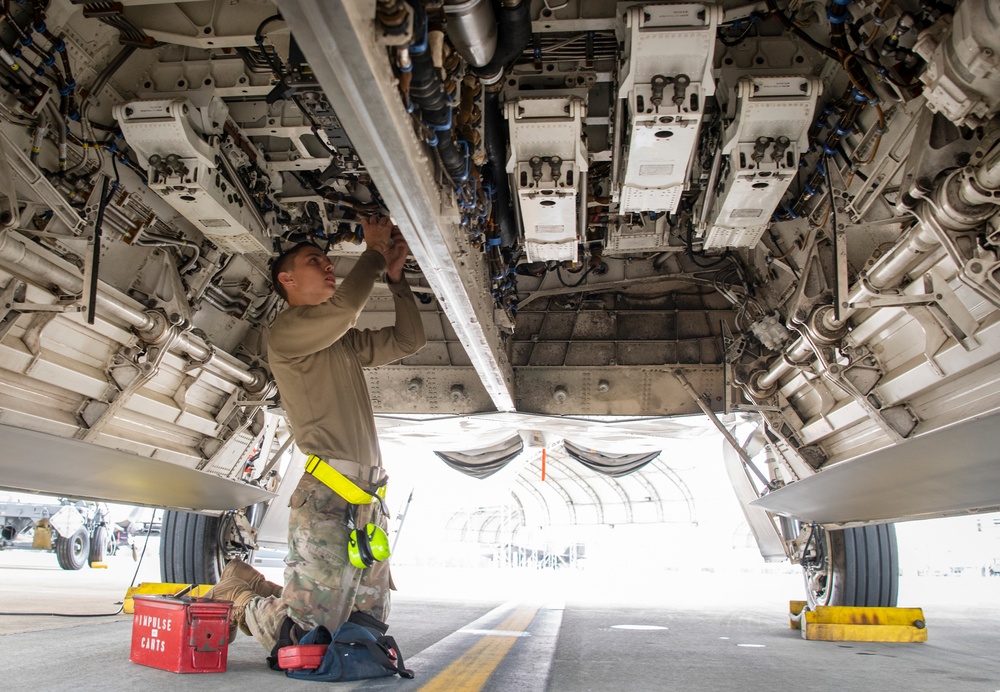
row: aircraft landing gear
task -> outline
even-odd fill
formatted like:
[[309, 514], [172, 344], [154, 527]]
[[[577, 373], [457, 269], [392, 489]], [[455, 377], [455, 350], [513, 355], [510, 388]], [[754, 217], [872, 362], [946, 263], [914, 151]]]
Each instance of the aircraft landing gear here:
[[815, 525], [801, 562], [804, 573], [808, 603], [811, 608], [822, 605], [893, 607], [897, 605], [899, 570], [895, 528], [892, 523], [828, 531]]
[[165, 512], [162, 524], [160, 548], [161, 578], [165, 583], [210, 584], [217, 583], [225, 562], [219, 539], [219, 529], [220, 517], [170, 510]]
[[200, 584], [214, 584], [218, 582], [223, 568], [228, 561], [238, 558], [250, 564], [255, 546], [253, 538], [256, 534], [255, 527], [263, 513], [260, 506], [254, 506], [214, 516], [171, 510], [165, 512], [161, 532], [160, 556], [162, 581], [169, 583]]

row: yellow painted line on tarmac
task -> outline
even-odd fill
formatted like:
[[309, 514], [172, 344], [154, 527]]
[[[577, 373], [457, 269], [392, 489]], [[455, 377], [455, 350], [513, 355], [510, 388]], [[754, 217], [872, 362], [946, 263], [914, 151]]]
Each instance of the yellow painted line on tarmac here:
[[420, 692], [477, 692], [482, 689], [488, 679], [533, 620], [538, 610], [537, 608], [519, 608], [496, 627], [496, 633], [486, 634], [464, 654], [452, 663], [424, 686], [420, 688]]

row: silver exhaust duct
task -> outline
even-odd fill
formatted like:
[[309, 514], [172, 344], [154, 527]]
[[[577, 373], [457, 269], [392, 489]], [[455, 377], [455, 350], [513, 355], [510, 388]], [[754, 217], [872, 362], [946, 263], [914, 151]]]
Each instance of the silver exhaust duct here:
[[451, 42], [462, 57], [474, 67], [483, 67], [492, 60], [497, 47], [497, 22], [489, 0], [447, 0], [445, 4], [445, 12], [447, 16], [447, 34]]

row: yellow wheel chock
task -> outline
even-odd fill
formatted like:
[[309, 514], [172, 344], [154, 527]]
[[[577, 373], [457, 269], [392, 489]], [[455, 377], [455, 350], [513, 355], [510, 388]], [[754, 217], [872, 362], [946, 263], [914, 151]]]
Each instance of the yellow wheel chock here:
[[171, 583], [143, 582], [138, 585], [128, 589], [123, 603], [123, 612], [127, 614], [134, 614], [134, 595], [140, 594], [145, 595], [168, 595], [202, 597], [213, 585], [198, 585]]
[[927, 641], [926, 622], [921, 608], [818, 606], [813, 610], [808, 609], [806, 601], [789, 601], [790, 625], [793, 629], [800, 629], [803, 639], [829, 641], [898, 642], [913, 643]]

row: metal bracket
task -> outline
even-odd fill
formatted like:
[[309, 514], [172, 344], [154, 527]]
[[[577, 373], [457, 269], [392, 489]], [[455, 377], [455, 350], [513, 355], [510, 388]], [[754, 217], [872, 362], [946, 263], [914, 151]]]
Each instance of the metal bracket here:
[[0, 138], [0, 228], [16, 228], [20, 222], [20, 216], [15, 184], [4, 146], [4, 138]]
[[205, 338], [207, 354], [203, 359], [197, 359], [190, 355], [188, 355], [188, 364], [183, 368], [183, 372], [188, 373], [203, 370], [206, 364], [214, 358], [217, 351], [216, 347], [208, 342]]
[[246, 516], [245, 510], [242, 509], [233, 513], [233, 518], [238, 532], [244, 543], [250, 545], [257, 549], [257, 530], [250, 523]]
[[[798, 275], [798, 286], [793, 296], [787, 303], [790, 307], [788, 313], [793, 322], [798, 321], [803, 321], [810, 310], [819, 300], [822, 296], [833, 292], [834, 288], [830, 284], [822, 267], [818, 251], [818, 245], [820, 236], [824, 229], [818, 226], [810, 229], [803, 247], [803, 260], [801, 269]], [[811, 294], [806, 294], [810, 287], [810, 276], [817, 280], [818, 286], [813, 286], [816, 290]], [[804, 315], [800, 320], [799, 314]]]
[[0, 293], [0, 339], [2, 339], [13, 326], [21, 312], [14, 308], [17, 299], [23, 299], [26, 289], [26, 283], [17, 279], [11, 279], [6, 286]]
[[917, 322], [924, 332], [924, 353], [926, 361], [938, 377], [944, 378], [945, 373], [937, 362], [934, 357], [940, 348], [947, 340], [948, 336], [940, 326], [939, 322], [929, 308], [919, 306], [915, 306], [908, 309], [910, 316]]
[[908, 308], [926, 306], [929, 312], [942, 328], [968, 351], [974, 350], [981, 345], [973, 336], [978, 330], [978, 322], [936, 269], [923, 275], [923, 293], [914, 295], [896, 294], [880, 296], [850, 304], [850, 307], [865, 308], [899, 307]]
[[978, 322], [940, 274], [938, 269], [925, 274], [925, 283], [929, 291], [933, 288], [936, 300], [928, 308], [941, 327], [968, 351], [973, 351], [981, 345], [974, 337], [979, 328]]
[[848, 307], [865, 309], [870, 308], [903, 307], [919, 305], [928, 305], [934, 303], [940, 295], [931, 294], [911, 295], [900, 295], [887, 295], [862, 301], [848, 303]]
[[71, 296], [52, 304], [43, 304], [24, 302], [26, 283], [13, 278], [0, 293], [0, 337], [9, 329], [7, 321], [13, 322], [17, 315], [31, 313], [49, 313], [80, 312], [85, 308], [75, 303], [80, 296]]
[[[848, 274], [849, 265], [848, 260], [848, 243], [844, 224], [837, 223], [833, 233], [833, 237], [835, 257], [835, 273], [834, 290], [835, 294], [834, 309], [835, 318], [838, 323], [842, 322], [841, 310], [846, 304], [850, 286]], [[837, 204], [839, 200], [831, 198], [831, 204]]]
[[144, 352], [125, 353], [118, 354], [106, 371], [109, 385], [115, 389], [110, 400], [106, 402], [94, 399], [89, 400], [81, 409], [80, 414], [87, 426], [79, 430], [75, 437], [89, 443], [95, 439], [136, 391], [155, 376], [165, 355], [170, 351], [169, 347], [177, 337], [177, 333], [173, 332], [164, 343], [147, 345]]
[[[895, 443], [901, 442], [912, 430], [914, 426], [907, 426], [899, 425], [895, 419], [884, 415], [886, 410], [872, 400], [870, 392], [866, 394], [859, 390], [852, 380], [844, 376], [844, 369], [840, 366], [835, 364], [826, 368], [824, 373], [826, 378], [854, 399], [866, 412], [871, 419], [880, 426]], [[835, 429], [831, 425], [830, 433]], [[824, 416], [823, 420], [829, 424]]]
[[13, 302], [2, 305], [11, 312], [26, 313], [42, 313], [47, 312], [51, 313], [80, 312], [85, 309], [83, 306], [70, 304], [44, 304], [17, 302]]

